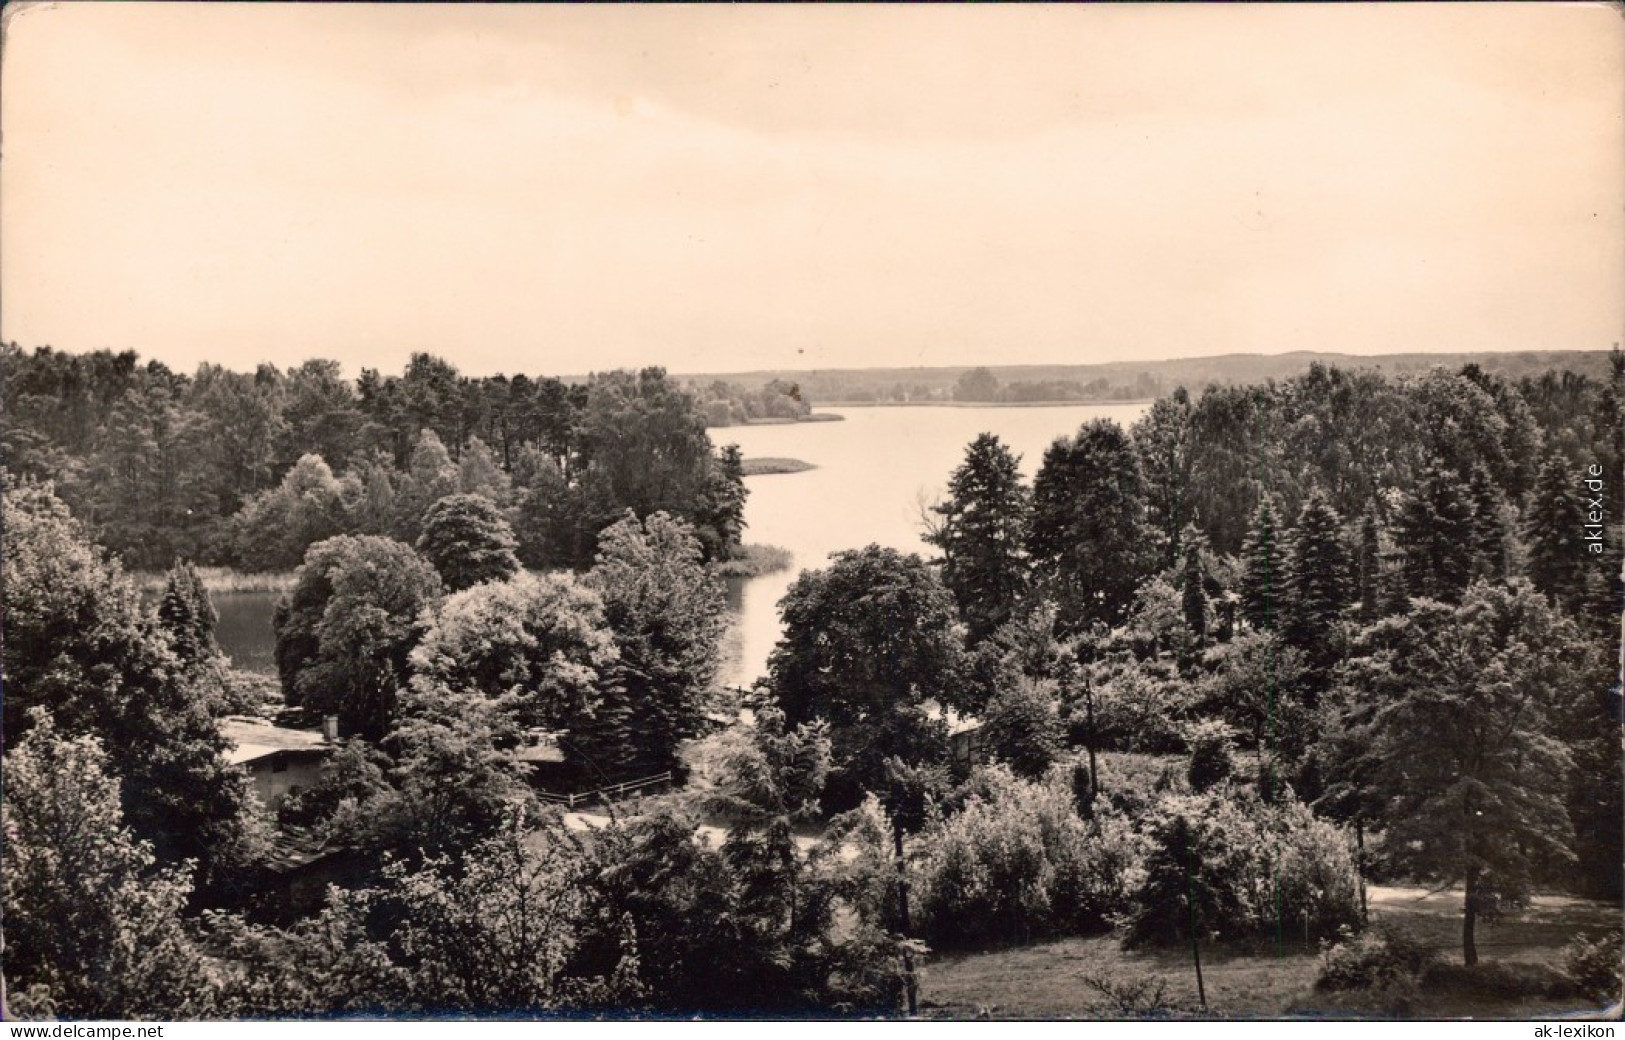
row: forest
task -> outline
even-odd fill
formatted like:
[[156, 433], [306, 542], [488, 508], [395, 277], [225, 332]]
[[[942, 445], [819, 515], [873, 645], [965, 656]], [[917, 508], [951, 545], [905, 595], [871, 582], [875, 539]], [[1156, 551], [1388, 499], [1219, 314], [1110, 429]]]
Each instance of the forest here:
[[692, 522], [712, 558], [738, 551], [743, 499], [737, 454], [712, 449], [704, 427], [807, 411], [776, 384], [756, 389], [714, 382], [695, 394], [655, 369], [601, 373], [573, 383], [550, 377], [465, 377], [443, 359], [415, 353], [400, 377], [365, 369], [353, 383], [342, 378], [337, 362], [313, 359], [285, 372], [265, 363], [246, 374], [205, 363], [190, 377], [130, 352], [74, 354], [0, 346], [6, 418], [3, 446], [8, 469], [21, 478], [48, 479], [95, 539], [137, 570], [161, 570], [182, 559], [250, 571], [282, 571], [298, 566], [308, 545], [337, 534], [382, 535], [413, 542], [426, 507], [453, 491], [488, 498], [512, 519], [520, 560], [532, 567], [583, 566], [591, 561], [596, 534], [630, 508], [642, 515], [663, 510]]
[[[563, 381], [470, 380], [423, 354], [397, 379], [364, 372], [353, 392], [325, 362], [244, 377], [207, 367], [189, 380], [121, 356], [9, 351], [6, 360], [4, 958], [8, 1018], [899, 1016], [925, 1007], [936, 961], [1075, 936], [1109, 936], [1123, 948], [1262, 953], [1298, 936], [1316, 952], [1318, 1007], [1403, 1015], [1442, 983], [1598, 1005], [1619, 998], [1619, 934], [1577, 935], [1558, 964], [1531, 966], [1482, 955], [1481, 930], [1553, 892], [1618, 904], [1622, 891], [1619, 640], [1625, 356], [1615, 351], [1603, 378], [1562, 370], [1512, 379], [1472, 365], [1397, 376], [1317, 365], [1286, 380], [1171, 391], [1129, 428], [1098, 419], [1053, 442], [1028, 478], [996, 436], [975, 439], [927, 519], [932, 558], [870, 544], [802, 572], [780, 604], [784, 632], [757, 687], [730, 691], [716, 683], [724, 605], [717, 567], [738, 546], [744, 500], [738, 453], [711, 449], [700, 399], [652, 369]], [[193, 561], [298, 571], [276, 611], [278, 712], [338, 719], [340, 736], [314, 783], [267, 807], [226, 759], [220, 719], [253, 710], [213, 639], [214, 610]], [[269, 896], [268, 856], [292, 834], [350, 853], [354, 868], [309, 913], [287, 914]], [[1460, 911], [1449, 957], [1369, 918], [1366, 891], [1379, 883], [1449, 889]], [[582, 790], [657, 773], [673, 778], [667, 793], [570, 814], [544, 796], [532, 764], [544, 744]], [[1079, 1014], [1206, 1014], [1145, 1003], [1126, 979], [1096, 985], [1116, 1001]], [[124, 569], [169, 568], [161, 595], [144, 599]]]

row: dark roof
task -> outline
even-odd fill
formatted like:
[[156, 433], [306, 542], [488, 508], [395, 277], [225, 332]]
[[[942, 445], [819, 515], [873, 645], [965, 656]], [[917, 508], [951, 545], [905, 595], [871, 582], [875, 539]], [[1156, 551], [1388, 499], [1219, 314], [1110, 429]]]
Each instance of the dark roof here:
[[308, 828], [292, 826], [285, 826], [273, 835], [262, 864], [273, 873], [288, 874], [334, 854], [347, 851], [348, 847]]

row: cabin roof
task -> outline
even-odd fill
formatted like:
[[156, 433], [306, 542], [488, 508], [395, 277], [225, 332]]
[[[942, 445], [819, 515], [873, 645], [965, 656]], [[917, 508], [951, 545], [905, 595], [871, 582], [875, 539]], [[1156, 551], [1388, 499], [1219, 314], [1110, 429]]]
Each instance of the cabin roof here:
[[219, 723], [219, 731], [233, 746], [225, 755], [227, 762], [234, 764], [246, 763], [281, 751], [314, 752], [325, 753], [329, 747], [320, 731], [277, 726], [266, 720], [239, 716], [228, 716]]
[[303, 827], [286, 826], [272, 835], [262, 863], [266, 868], [277, 874], [286, 874], [309, 865], [330, 855], [345, 851], [347, 846], [334, 842], [317, 832]]

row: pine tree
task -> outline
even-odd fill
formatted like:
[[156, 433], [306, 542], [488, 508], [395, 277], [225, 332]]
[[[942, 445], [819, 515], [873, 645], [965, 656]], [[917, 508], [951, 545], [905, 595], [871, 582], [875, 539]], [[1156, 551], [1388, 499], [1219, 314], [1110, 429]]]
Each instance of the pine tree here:
[[605, 770], [643, 776], [662, 771], [683, 772], [680, 745], [703, 729], [719, 661], [719, 643], [724, 625], [725, 597], [721, 581], [704, 565], [702, 548], [690, 525], [658, 512], [641, 522], [631, 514], [601, 533], [599, 556], [587, 581], [603, 598], [606, 618], [620, 654], [616, 662], [608, 666], [600, 704], [576, 741]]
[[1278, 540], [1274, 508], [1268, 496], [1263, 496], [1260, 500], [1243, 546], [1243, 571], [1239, 584], [1242, 615], [1253, 628], [1260, 631], [1273, 630], [1280, 624], [1283, 575], [1280, 563], [1282, 555]]
[[1340, 521], [1321, 491], [1317, 488], [1304, 504], [1294, 530], [1283, 576], [1283, 610], [1284, 634], [1288, 643], [1305, 652], [1313, 664], [1323, 667], [1330, 663], [1333, 629], [1349, 598], [1348, 565], [1340, 531]]
[[172, 649], [188, 671], [195, 673], [203, 666], [217, 662], [221, 654], [215, 640], [215, 628], [218, 616], [196, 567], [191, 562], [183, 562], [169, 572], [158, 606], [157, 615], [160, 625], [170, 636]]
[[1374, 510], [1367, 510], [1361, 522], [1357, 585], [1360, 604], [1359, 616], [1362, 622], [1369, 623], [1377, 618], [1381, 609], [1380, 593], [1381, 555], [1377, 520]]
[[1474, 576], [1493, 582], [1503, 581], [1507, 575], [1507, 526], [1503, 517], [1505, 498], [1482, 466], [1473, 468], [1467, 491], [1472, 504], [1473, 521], [1472, 525], [1473, 569]]
[[1201, 559], [1203, 541], [1198, 531], [1193, 527], [1188, 526], [1183, 534], [1184, 558], [1182, 597], [1182, 605], [1185, 622], [1192, 632], [1197, 646], [1202, 646], [1206, 640], [1208, 629], [1208, 611], [1207, 598], [1204, 586], [1205, 574]]
[[1553, 459], [1542, 467], [1524, 521], [1524, 534], [1529, 546], [1529, 577], [1536, 588], [1572, 610], [1577, 606], [1583, 591], [1583, 581], [1587, 558], [1583, 538], [1585, 520], [1579, 497], [1579, 485], [1565, 459]]
[[950, 500], [933, 508], [943, 519], [925, 539], [943, 551], [941, 579], [953, 594], [968, 631], [967, 642], [975, 646], [1012, 618], [1027, 590], [1028, 576], [1024, 544], [1031, 497], [1020, 479], [1019, 460], [995, 435], [981, 434], [967, 449], [964, 462], [954, 471], [949, 484]]
[[1471, 579], [1474, 556], [1472, 533], [1473, 507], [1468, 491], [1451, 472], [1439, 466], [1430, 466], [1423, 474], [1414, 492], [1406, 496], [1397, 523], [1396, 538], [1401, 556], [1401, 573], [1406, 593], [1412, 597], [1425, 597], [1456, 603]]

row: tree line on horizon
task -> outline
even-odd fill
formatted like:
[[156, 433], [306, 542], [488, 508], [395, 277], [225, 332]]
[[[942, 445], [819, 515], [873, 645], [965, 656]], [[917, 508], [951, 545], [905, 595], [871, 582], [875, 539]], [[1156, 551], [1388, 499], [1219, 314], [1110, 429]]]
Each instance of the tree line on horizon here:
[[341, 378], [337, 362], [313, 359], [285, 372], [265, 363], [249, 374], [205, 363], [190, 377], [129, 352], [74, 354], [0, 346], [6, 425], [0, 445], [14, 476], [48, 481], [97, 539], [136, 570], [163, 570], [181, 558], [253, 572], [297, 567], [308, 545], [336, 534], [379, 534], [414, 542], [425, 510], [448, 493], [481, 494], [502, 509], [515, 528], [521, 560], [532, 567], [587, 567], [593, 556], [596, 534], [631, 508], [641, 516], [663, 510], [693, 523], [711, 558], [726, 558], [738, 551], [744, 493], [737, 451], [715, 449], [706, 433], [709, 412], [750, 417], [773, 408], [785, 389], [712, 385], [697, 393], [681, 387], [657, 368], [599, 373], [580, 383], [521, 375], [471, 378], [429, 354], [415, 354], [400, 377], [365, 369], [354, 382]]

